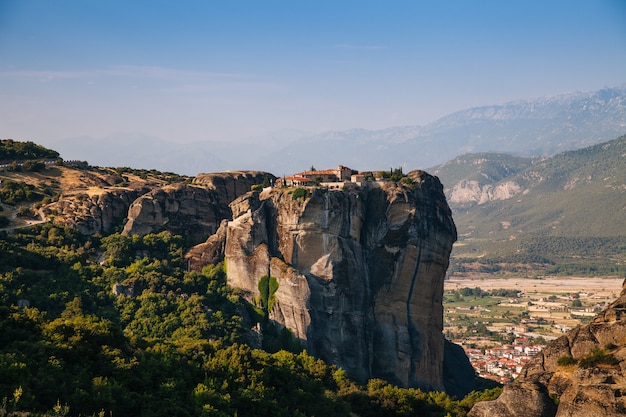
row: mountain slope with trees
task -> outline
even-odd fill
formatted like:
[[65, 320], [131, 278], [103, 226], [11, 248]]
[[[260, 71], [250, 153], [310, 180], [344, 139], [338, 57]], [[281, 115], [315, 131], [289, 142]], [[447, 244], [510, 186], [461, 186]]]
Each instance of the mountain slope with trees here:
[[[624, 266], [626, 259], [626, 170], [626, 135], [614, 140], [575, 151], [564, 152], [551, 158], [522, 159], [494, 154], [465, 155], [431, 170], [444, 182], [459, 234], [459, 242], [452, 253], [457, 265], [478, 262], [484, 265], [505, 262], [513, 264], [522, 262], [546, 264], [548, 271], [592, 274], [625, 275]], [[516, 191], [505, 198], [493, 198], [482, 202], [475, 199], [469, 191], [472, 180], [482, 189], [493, 189], [506, 184]], [[465, 200], [457, 198], [462, 189], [467, 191]], [[490, 176], [485, 173], [494, 171], [506, 174]]]

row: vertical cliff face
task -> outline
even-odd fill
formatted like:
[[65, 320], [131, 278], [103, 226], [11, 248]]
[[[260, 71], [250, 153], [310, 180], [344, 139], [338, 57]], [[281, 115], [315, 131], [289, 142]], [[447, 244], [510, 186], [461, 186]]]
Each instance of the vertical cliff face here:
[[269, 189], [260, 194], [251, 193], [240, 197], [231, 204], [234, 219], [225, 226], [224, 254], [228, 266], [228, 284], [241, 289], [251, 303], [260, 296], [258, 282], [265, 275], [274, 276], [279, 284], [269, 318], [291, 329], [294, 335], [304, 342], [309, 352], [329, 362], [337, 364], [358, 380], [379, 377], [402, 386], [413, 386], [444, 390], [442, 370], [444, 343], [442, 335], [442, 303], [443, 281], [456, 231], [439, 180], [423, 172], [415, 171], [408, 174], [414, 183], [374, 183], [368, 187], [343, 190], [314, 190], [305, 198], [295, 198], [285, 190]]
[[376, 197], [369, 200], [368, 218], [366, 223], [368, 256], [368, 266], [374, 302], [374, 321], [372, 376], [383, 378], [403, 386], [417, 386], [443, 390], [442, 370], [444, 343], [441, 333], [443, 326], [443, 312], [442, 305], [443, 283], [452, 244], [456, 238], [456, 232], [438, 180], [423, 173], [411, 173], [416, 185], [414, 191], [409, 192], [403, 188], [391, 187], [373, 191]]

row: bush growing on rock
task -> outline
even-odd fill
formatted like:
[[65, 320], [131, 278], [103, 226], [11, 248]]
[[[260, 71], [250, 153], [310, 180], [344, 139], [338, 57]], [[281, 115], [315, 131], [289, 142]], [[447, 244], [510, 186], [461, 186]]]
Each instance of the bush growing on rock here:
[[308, 195], [308, 191], [305, 188], [299, 187], [295, 189], [292, 194], [292, 198], [295, 200], [302, 198], [306, 199]]
[[568, 355], [563, 355], [565, 356], [561, 356], [557, 361], [557, 364], [561, 366], [565, 366], [572, 365], [576, 363], [576, 361], [573, 357]]
[[594, 349], [591, 353], [582, 358], [579, 363], [581, 368], [590, 368], [602, 364], [611, 366], [619, 364], [619, 360], [615, 358], [612, 354], [608, 353], [603, 349]]

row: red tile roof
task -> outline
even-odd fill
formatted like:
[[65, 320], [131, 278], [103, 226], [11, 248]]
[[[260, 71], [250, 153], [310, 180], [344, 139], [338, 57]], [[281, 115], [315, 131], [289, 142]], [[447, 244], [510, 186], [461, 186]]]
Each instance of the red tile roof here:
[[337, 170], [333, 169], [328, 169], [324, 170], [306, 171], [298, 173], [295, 175], [304, 176], [308, 176], [335, 175], [337, 174]]

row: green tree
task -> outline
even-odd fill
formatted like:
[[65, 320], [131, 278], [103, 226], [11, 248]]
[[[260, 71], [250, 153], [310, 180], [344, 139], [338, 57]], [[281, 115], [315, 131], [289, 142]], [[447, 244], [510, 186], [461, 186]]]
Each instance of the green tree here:
[[308, 190], [304, 188], [300, 187], [299, 187], [295, 189], [292, 194], [292, 198], [295, 200], [301, 198], [306, 199], [308, 196]]
[[278, 283], [277, 278], [265, 275], [259, 280], [258, 287], [260, 295], [260, 299], [261, 307], [266, 316], [272, 311], [275, 300], [275, 294], [278, 288]]
[[108, 264], [115, 266], [124, 266], [129, 264], [133, 258], [131, 251], [133, 241], [131, 237], [126, 236], [116, 233], [103, 238], [102, 237], [101, 244], [105, 251], [104, 256]]

